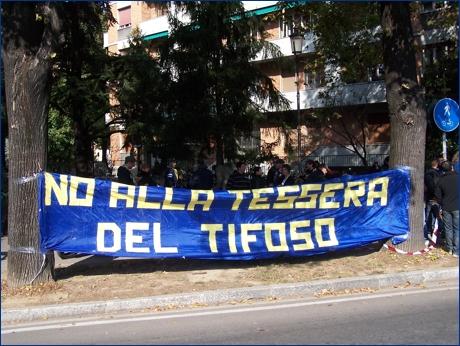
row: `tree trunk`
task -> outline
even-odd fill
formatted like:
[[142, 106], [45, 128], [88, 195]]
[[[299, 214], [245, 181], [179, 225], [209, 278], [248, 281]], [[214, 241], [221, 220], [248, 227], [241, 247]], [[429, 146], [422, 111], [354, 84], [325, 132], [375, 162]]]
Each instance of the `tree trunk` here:
[[[57, 44], [60, 25], [53, 3], [15, 2], [13, 3], [3, 3], [2, 11], [2, 57], [4, 66], [9, 135], [9, 173], [8, 188], [9, 192], [8, 207], [8, 239], [9, 243], [8, 258], [8, 273], [7, 278], [9, 287], [16, 287], [54, 280], [54, 254], [51, 252], [45, 255], [41, 254], [39, 248], [38, 187], [37, 173], [46, 168], [47, 146], [47, 118], [49, 109], [52, 61], [50, 57]], [[35, 10], [39, 10], [47, 21], [37, 20]]]
[[424, 93], [417, 80], [415, 55], [411, 23], [410, 2], [383, 2], [382, 6], [383, 58], [386, 71], [386, 87], [391, 129], [390, 152], [390, 167], [395, 168], [401, 166], [410, 166], [411, 189], [410, 194], [409, 217], [410, 236], [408, 240], [398, 246], [402, 251], [417, 251], [424, 248], [423, 228], [424, 198], [423, 194], [424, 188], [423, 180], [424, 172], [426, 121], [426, 114]]
[[[85, 105], [84, 101], [74, 96], [71, 101], [72, 109], [72, 115], [74, 135], [74, 142], [76, 175], [82, 177], [89, 177], [89, 164], [94, 161], [91, 145], [92, 141], [88, 133], [88, 128], [84, 121]], [[71, 17], [70, 30], [71, 39], [74, 50], [71, 59], [71, 73], [70, 85], [77, 90], [81, 87], [80, 83], [82, 79], [82, 67], [84, 59], [82, 56], [85, 42], [81, 37], [79, 16]], [[78, 10], [78, 3], [72, 3], [71, 6], [76, 13]]]

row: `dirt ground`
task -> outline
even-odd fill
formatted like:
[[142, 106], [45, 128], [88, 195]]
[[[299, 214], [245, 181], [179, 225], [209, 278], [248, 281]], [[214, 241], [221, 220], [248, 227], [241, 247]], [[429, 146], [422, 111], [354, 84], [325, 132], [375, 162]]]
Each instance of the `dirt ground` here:
[[302, 258], [281, 258], [273, 260], [235, 261], [215, 261], [171, 259], [167, 260], [139, 259], [114, 261], [103, 265], [82, 265], [74, 264], [68, 267], [56, 268], [56, 282], [13, 289], [9, 288], [6, 282], [6, 270], [2, 270], [2, 309], [62, 304], [80, 302], [111, 300], [173, 294], [278, 284], [294, 283], [321, 280], [413, 271], [418, 270], [455, 267], [459, 264], [458, 260], [438, 247], [427, 253], [415, 256], [410, 256], [396, 253], [381, 247], [381, 244], [373, 244], [367, 247]]

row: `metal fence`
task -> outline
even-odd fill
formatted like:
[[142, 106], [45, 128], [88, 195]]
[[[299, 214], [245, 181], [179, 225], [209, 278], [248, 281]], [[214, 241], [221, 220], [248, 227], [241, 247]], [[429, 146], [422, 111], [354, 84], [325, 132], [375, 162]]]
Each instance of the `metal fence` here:
[[[326, 164], [330, 167], [342, 167], [346, 168], [355, 167], [364, 167], [362, 160], [356, 155], [327, 155], [325, 156], [307, 156], [305, 162], [308, 160], [318, 161]], [[374, 155], [367, 156], [367, 162], [370, 167], [374, 161], [374, 160], [378, 161], [379, 165], [383, 165], [384, 159], [389, 155], [385, 154], [378, 154]]]

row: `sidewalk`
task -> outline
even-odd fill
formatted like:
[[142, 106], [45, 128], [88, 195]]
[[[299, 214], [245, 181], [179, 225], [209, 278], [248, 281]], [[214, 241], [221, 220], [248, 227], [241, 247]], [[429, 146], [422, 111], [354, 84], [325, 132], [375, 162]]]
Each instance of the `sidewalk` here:
[[[44, 316], [48, 318], [61, 317], [97, 315], [107, 313], [134, 311], [171, 305], [176, 306], [190, 306], [196, 304], [213, 304], [272, 298], [293, 298], [311, 295], [325, 290], [334, 292], [367, 288], [376, 289], [388, 288], [397, 285], [403, 285], [407, 282], [420, 284], [437, 280], [441, 281], [445, 280], [458, 279], [460, 269], [456, 267], [367, 276], [286, 284], [209, 291], [193, 293], [188, 293], [116, 300], [51, 305], [27, 308], [7, 309], [2, 309], [1, 314], [2, 322], [22, 321], [40, 319]], [[97, 265], [116, 260], [122, 260], [122, 258], [91, 256], [63, 260], [56, 256], [56, 267], [65, 267], [76, 263]], [[7, 249], [7, 240], [5, 236], [2, 240], [2, 269], [7, 267], [7, 258], [4, 259]]]
[[157, 307], [165, 307], [172, 304], [174, 306], [192, 306], [196, 303], [203, 304], [215, 304], [246, 300], [266, 299], [270, 297], [283, 298], [294, 298], [309, 295], [326, 290], [333, 292], [365, 288], [377, 289], [390, 287], [396, 285], [403, 285], [407, 282], [419, 284], [437, 280], [458, 279], [459, 267], [438, 270], [422, 271], [362, 277], [279, 285], [246, 288], [230, 290], [211, 291], [196, 293], [148, 297], [131, 299], [93, 302], [17, 309], [1, 309], [1, 322], [26, 321], [40, 319], [44, 316], [48, 318], [97, 315], [106, 313], [123, 312], [140, 310]]

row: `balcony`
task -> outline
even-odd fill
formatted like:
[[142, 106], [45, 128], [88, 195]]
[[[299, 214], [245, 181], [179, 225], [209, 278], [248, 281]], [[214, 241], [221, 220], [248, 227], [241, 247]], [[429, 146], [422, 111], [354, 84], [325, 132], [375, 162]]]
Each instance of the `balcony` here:
[[131, 26], [129, 26], [118, 30], [118, 38], [117, 36], [118, 41], [120, 41], [127, 40], [129, 36], [130, 35], [132, 30]]

